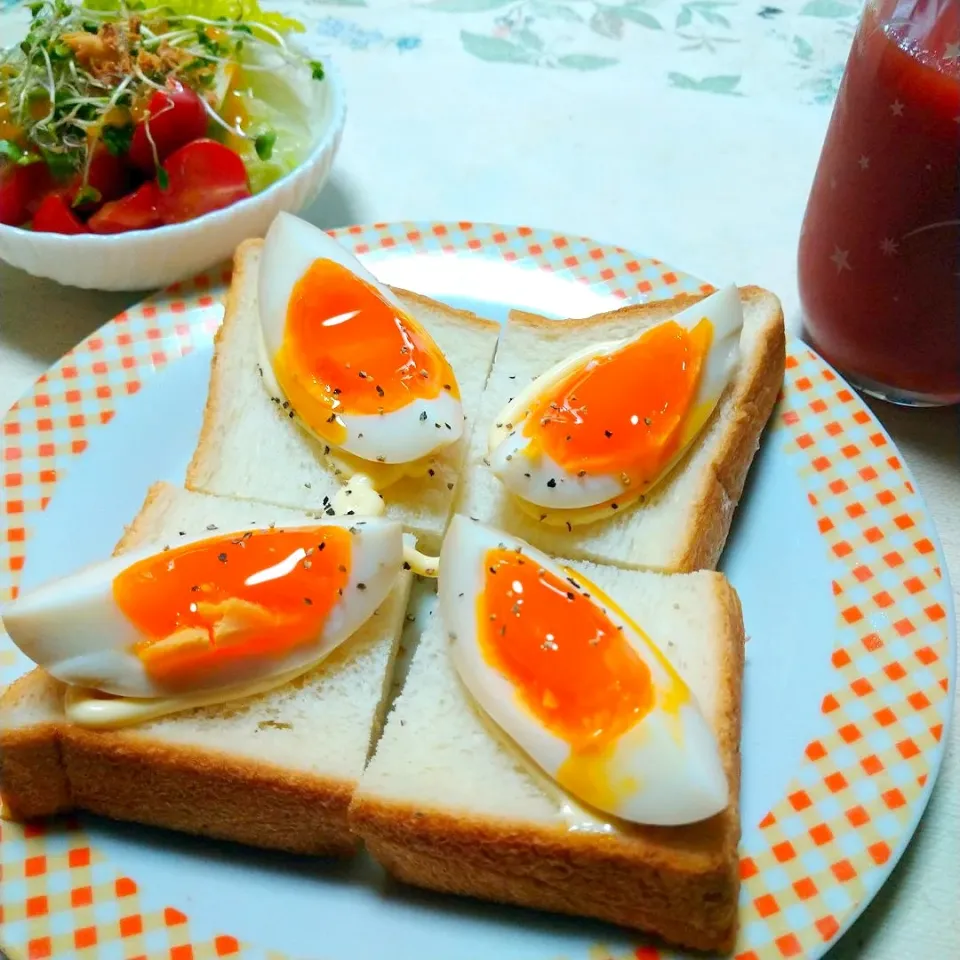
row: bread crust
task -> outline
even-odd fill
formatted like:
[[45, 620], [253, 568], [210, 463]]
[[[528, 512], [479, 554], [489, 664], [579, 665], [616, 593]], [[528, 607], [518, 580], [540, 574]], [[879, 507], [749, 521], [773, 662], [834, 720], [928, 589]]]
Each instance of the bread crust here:
[[188, 489], [203, 490], [205, 477], [212, 471], [209, 462], [216, 459], [216, 427], [218, 420], [217, 400], [221, 391], [220, 381], [222, 374], [220, 366], [221, 345], [240, 308], [240, 301], [245, 284], [248, 254], [263, 247], [263, 240], [259, 238], [245, 240], [235, 249], [233, 260], [233, 274], [225, 301], [223, 319], [214, 337], [210, 376], [202, 421], [197, 445], [186, 470], [185, 485]]
[[[447, 812], [438, 797], [435, 807], [365, 795], [362, 785], [350, 808], [351, 823], [372, 854], [398, 879], [424, 888], [581, 916], [589, 916], [652, 933], [692, 949], [731, 950], [736, 932], [739, 874], [737, 853], [740, 831], [738, 801], [710, 820], [678, 827], [631, 827], [626, 835], [575, 833], [542, 824], [490, 819]], [[722, 690], [716, 729], [732, 797], [739, 797], [741, 700], [744, 653], [744, 631], [739, 597], [723, 576], [714, 573], [716, 594], [721, 611], [717, 642], [722, 645]]]
[[[62, 717], [17, 729], [0, 723], [0, 795], [10, 816], [26, 820], [81, 809], [107, 817], [299, 854], [346, 856], [353, 853], [357, 843], [348, 825], [347, 812], [356, 782], [292, 773], [282, 768], [205, 749], [161, 742], [135, 730], [97, 731], [70, 725]], [[0, 719], [9, 714], [28, 685], [59, 684], [38, 668], [15, 682], [0, 697]]]

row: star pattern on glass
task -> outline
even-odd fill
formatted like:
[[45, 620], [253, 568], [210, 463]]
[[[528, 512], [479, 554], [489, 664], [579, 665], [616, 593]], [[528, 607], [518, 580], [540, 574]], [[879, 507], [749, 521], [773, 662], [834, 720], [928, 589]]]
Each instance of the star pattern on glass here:
[[864, 171], [868, 169], [870, 165], [870, 158], [865, 155], [861, 155], [858, 161], [858, 163], [862, 171]]
[[894, 256], [898, 253], [899, 245], [893, 238], [884, 238], [880, 244], [880, 249], [884, 255], [890, 257]]
[[845, 270], [852, 271], [852, 268], [849, 262], [849, 250], [842, 250], [836, 245], [834, 252], [830, 258], [837, 270], [838, 275]]
[[950, 60], [960, 59], [960, 39], [946, 44], [945, 49], [944, 58]]
[[899, 117], [903, 116], [904, 110], [904, 104], [896, 98], [890, 105], [891, 113], [895, 116]]

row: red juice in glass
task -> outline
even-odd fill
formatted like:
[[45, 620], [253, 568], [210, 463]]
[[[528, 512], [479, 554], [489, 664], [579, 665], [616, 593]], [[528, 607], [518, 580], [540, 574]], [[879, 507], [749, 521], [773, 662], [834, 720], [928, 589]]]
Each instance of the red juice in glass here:
[[863, 14], [838, 95], [806, 211], [799, 248], [799, 285], [807, 336], [811, 343], [859, 388], [894, 401], [918, 404], [960, 403], [960, 0], [871, 0]]

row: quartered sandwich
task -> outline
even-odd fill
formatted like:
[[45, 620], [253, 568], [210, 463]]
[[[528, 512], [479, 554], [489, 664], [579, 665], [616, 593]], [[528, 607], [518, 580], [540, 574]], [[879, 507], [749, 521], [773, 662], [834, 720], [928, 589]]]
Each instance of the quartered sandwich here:
[[727, 287], [703, 298], [681, 296], [582, 319], [558, 321], [513, 311], [506, 325], [483, 397], [455, 510], [520, 536], [549, 553], [643, 569], [686, 571], [714, 568], [722, 551], [749, 468], [782, 383], [785, 359], [783, 315], [778, 298], [763, 289]]
[[419, 295], [386, 287], [322, 230], [281, 212], [263, 240], [248, 241], [239, 247], [223, 324], [218, 334], [201, 437], [187, 476], [187, 487], [196, 491], [256, 500], [302, 510], [377, 513], [399, 521], [428, 549], [438, 549], [450, 512], [501, 325]]
[[399, 880], [436, 890], [611, 921], [699, 949], [729, 949], [735, 937], [739, 880], [737, 867], [740, 716], [744, 634], [739, 600], [722, 574], [665, 575], [555, 559], [513, 537], [457, 515], [448, 531], [439, 563], [439, 609], [420, 639], [408, 676], [353, 800], [350, 820], [372, 854]]
[[300, 853], [347, 854], [357, 845], [347, 823], [347, 808], [380, 726], [412, 577], [403, 568], [403, 535], [399, 522], [375, 518], [312, 518], [298, 512], [192, 493], [161, 484], [154, 487], [112, 558], [26, 593], [2, 610], [3, 628], [38, 668], [16, 682], [0, 696], [0, 790], [7, 815], [27, 819], [78, 808], [114, 818]]

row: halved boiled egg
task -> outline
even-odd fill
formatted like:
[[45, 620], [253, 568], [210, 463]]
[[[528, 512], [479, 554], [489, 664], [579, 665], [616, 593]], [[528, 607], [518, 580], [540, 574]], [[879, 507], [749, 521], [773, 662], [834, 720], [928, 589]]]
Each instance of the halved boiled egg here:
[[576, 354], [542, 374], [497, 416], [489, 438], [489, 466], [521, 503], [560, 512], [535, 511], [541, 520], [555, 525], [591, 522], [607, 512], [621, 508], [648, 492], [673, 467], [707, 422], [737, 365], [743, 316], [738, 289], [731, 285], [626, 340], [592, 347]]
[[23, 594], [1, 611], [3, 625], [16, 645], [30, 658], [63, 682], [121, 696], [148, 698], [219, 690], [284, 674], [322, 659], [359, 629], [388, 595], [402, 566], [403, 541], [401, 524], [381, 519], [355, 520], [332, 518], [321, 523], [281, 528], [263, 527], [184, 538], [174, 546], [151, 545], [107, 560]]
[[321, 230], [287, 213], [279, 214], [268, 231], [263, 246], [258, 289], [260, 321], [267, 362], [264, 372], [304, 427], [326, 445], [371, 462], [392, 464], [413, 462], [461, 438], [464, 420], [458, 384], [449, 362], [426, 330], [406, 311], [395, 294], [372, 275], [353, 256]]
[[715, 737], [688, 687], [640, 626], [583, 576], [515, 538], [457, 515], [448, 530], [441, 553], [439, 579], [440, 607], [456, 670], [478, 706], [538, 767], [573, 797], [594, 808], [625, 820], [652, 825], [673, 825], [703, 820], [725, 809], [729, 799], [728, 785]]

